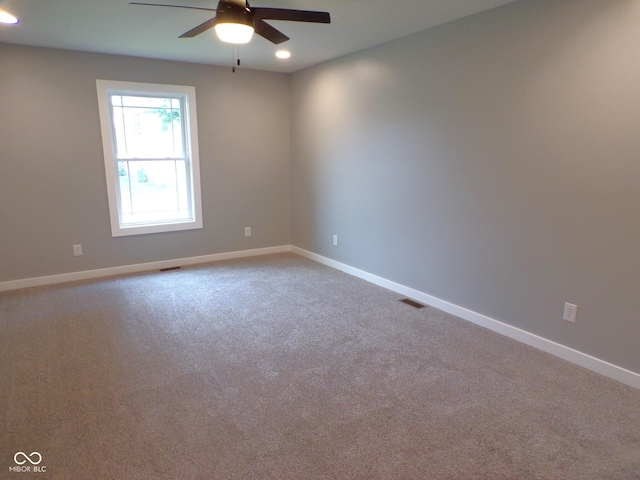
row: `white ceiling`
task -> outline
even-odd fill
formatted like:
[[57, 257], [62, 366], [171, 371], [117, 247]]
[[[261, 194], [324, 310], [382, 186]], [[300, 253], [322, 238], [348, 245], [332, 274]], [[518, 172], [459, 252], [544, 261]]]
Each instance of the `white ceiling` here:
[[[190, 39], [178, 39], [179, 35], [214, 16], [208, 11], [129, 5], [127, 0], [0, 0], [0, 8], [20, 18], [20, 25], [0, 25], [0, 42], [184, 61], [217, 65], [232, 65], [233, 54], [231, 45], [219, 42], [212, 30]], [[275, 21], [268, 22], [292, 39], [277, 47], [261, 37], [255, 36], [249, 44], [239, 48], [243, 68], [285, 72], [291, 72], [492, 8], [515, 1], [513, 0], [252, 0], [251, 6], [329, 11], [332, 21], [331, 25]], [[218, 0], [149, 0], [149, 2], [215, 8]], [[285, 61], [277, 59], [273, 53], [282, 47], [291, 51], [292, 57]]]

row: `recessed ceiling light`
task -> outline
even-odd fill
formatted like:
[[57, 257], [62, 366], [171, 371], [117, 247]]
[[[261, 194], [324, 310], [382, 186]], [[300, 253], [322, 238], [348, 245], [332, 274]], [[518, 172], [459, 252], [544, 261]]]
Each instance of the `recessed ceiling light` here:
[[285, 59], [290, 58], [291, 54], [289, 51], [285, 50], [280, 50], [276, 52], [276, 56], [281, 59]]
[[15, 17], [7, 12], [0, 10], [0, 23], [12, 24], [16, 24], [20, 21]]

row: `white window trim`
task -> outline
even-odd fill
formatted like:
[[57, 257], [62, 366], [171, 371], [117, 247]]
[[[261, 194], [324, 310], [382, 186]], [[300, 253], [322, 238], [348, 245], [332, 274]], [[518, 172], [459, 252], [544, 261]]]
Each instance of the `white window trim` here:
[[[111, 228], [113, 237], [164, 232], [197, 229], [203, 228], [198, 144], [195, 87], [190, 86], [168, 85], [102, 80], [96, 80], [101, 128]], [[117, 181], [119, 177], [114, 145], [111, 109], [108, 95], [113, 92], [132, 94], [142, 94], [147, 93], [173, 95], [185, 95], [187, 99], [185, 103], [186, 115], [184, 115], [186, 123], [185, 130], [189, 133], [185, 147], [190, 163], [192, 182], [191, 188], [193, 215], [193, 220], [145, 225], [121, 226], [118, 189]]]

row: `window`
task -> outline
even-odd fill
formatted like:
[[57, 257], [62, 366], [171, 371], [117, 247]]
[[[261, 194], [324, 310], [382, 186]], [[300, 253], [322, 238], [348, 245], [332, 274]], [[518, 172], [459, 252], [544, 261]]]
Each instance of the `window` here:
[[97, 87], [112, 235], [119, 236], [202, 228], [197, 131], [194, 87], [134, 83], [97, 80]]

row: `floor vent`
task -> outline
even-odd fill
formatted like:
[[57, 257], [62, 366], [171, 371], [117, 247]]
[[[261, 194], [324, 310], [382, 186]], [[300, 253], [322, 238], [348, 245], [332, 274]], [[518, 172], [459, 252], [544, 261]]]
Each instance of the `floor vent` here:
[[426, 306], [413, 300], [406, 298], [403, 299], [400, 300], [400, 301], [406, 304], [416, 308], [423, 308]]
[[175, 266], [177, 267], [171, 267], [160, 269], [161, 272], [176, 270], [178, 270], [182, 267], [179, 266]]

